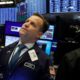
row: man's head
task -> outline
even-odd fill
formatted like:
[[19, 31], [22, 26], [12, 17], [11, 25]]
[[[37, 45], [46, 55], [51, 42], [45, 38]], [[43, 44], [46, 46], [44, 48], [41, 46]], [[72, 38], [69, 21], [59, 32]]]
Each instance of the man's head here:
[[41, 30], [42, 33], [44, 33], [48, 30], [49, 24], [43, 16], [37, 13], [35, 13], [32, 15], [40, 17], [43, 21], [43, 24], [40, 30]]
[[48, 24], [46, 20], [45, 20], [43, 16], [37, 13], [34, 14], [25, 21], [25, 22], [22, 26], [22, 27], [19, 32], [21, 37], [21, 39], [24, 43], [29, 42], [35, 42], [39, 37], [40, 39], [40, 37], [48, 28]]

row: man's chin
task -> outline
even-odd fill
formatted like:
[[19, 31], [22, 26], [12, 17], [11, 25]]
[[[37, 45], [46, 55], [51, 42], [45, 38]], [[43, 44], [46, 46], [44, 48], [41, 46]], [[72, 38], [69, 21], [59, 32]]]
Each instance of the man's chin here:
[[22, 35], [26, 33], [26, 31], [22, 29], [22, 30], [19, 31], [19, 34]]
[[24, 32], [20, 31], [19, 34], [20, 36], [24, 36], [26, 34]]

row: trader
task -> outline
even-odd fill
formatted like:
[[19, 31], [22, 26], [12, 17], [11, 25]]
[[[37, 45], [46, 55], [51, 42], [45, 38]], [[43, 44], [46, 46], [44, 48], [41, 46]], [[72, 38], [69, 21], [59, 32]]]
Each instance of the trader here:
[[49, 80], [49, 59], [47, 55], [39, 48], [36, 42], [42, 35], [47, 29], [48, 31], [48, 24], [46, 20], [45, 20], [43, 16], [37, 13], [34, 14], [26, 20], [19, 32], [20, 36], [20, 40], [6, 47], [2, 50], [0, 52], [0, 80]]

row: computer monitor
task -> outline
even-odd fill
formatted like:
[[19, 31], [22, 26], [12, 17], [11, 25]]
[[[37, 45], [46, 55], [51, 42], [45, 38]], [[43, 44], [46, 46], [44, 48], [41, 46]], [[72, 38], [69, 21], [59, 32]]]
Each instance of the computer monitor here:
[[42, 48], [43, 52], [44, 50], [46, 54], [49, 55], [50, 55], [51, 51], [52, 43], [51, 41], [43, 40], [38, 40], [37, 42], [40, 48]]
[[49, 25], [49, 29], [40, 37], [40, 39], [49, 40], [53, 40], [54, 30], [55, 26], [53, 25]]
[[19, 37], [14, 36], [10, 36], [6, 35], [5, 38], [5, 46], [7, 46], [19, 40]]
[[80, 11], [80, 7], [79, 0], [49, 0], [49, 13], [52, 13], [57, 12], [55, 13], [64, 12], [79, 12]]
[[17, 41], [18, 39], [19, 41], [19, 31], [23, 23], [24, 22], [16, 22], [6, 21], [5, 24], [5, 46], [9, 46], [8, 45], [13, 43]]
[[54, 50], [52, 49], [52, 45], [54, 34], [54, 32], [55, 26], [50, 24], [49, 27], [49, 28], [40, 38], [37, 42], [39, 46], [40, 47], [41, 47], [43, 51], [45, 51], [46, 54], [49, 55], [51, 54], [51, 50]]
[[24, 22], [18, 22], [6, 21], [5, 24], [5, 35], [18, 36], [19, 36], [19, 31], [23, 23]]

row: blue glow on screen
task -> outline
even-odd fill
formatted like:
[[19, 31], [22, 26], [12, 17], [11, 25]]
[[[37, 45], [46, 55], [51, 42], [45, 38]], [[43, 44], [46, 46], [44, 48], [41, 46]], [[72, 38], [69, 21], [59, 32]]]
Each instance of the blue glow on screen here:
[[42, 39], [53, 40], [54, 30], [55, 26], [53, 25], [49, 25], [49, 29], [39, 38]]
[[5, 26], [5, 34], [8, 35], [19, 36], [19, 31], [23, 23], [24, 22], [16, 22], [6, 21]]
[[49, 13], [50, 13], [59, 12], [57, 13], [62, 12], [76, 12], [80, 11], [80, 0], [49, 0]]
[[50, 55], [51, 51], [52, 43], [51, 41], [43, 40], [38, 40], [37, 42], [40, 48], [41, 47], [42, 49], [43, 45], [45, 45], [45, 49], [44, 50], [47, 55]]
[[6, 35], [5, 38], [5, 46], [7, 46], [19, 40], [19, 37], [14, 36], [10, 36]]

